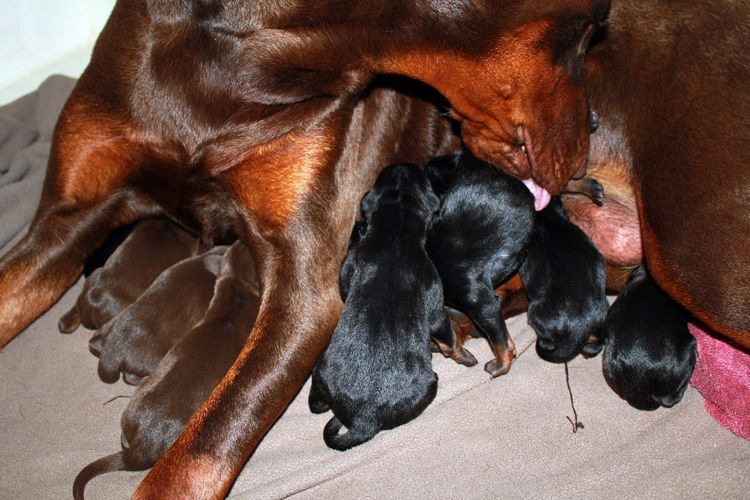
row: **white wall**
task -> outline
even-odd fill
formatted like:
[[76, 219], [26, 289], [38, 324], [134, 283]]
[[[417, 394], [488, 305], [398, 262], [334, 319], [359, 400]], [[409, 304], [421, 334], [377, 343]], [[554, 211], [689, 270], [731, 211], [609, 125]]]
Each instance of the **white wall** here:
[[116, 0], [0, 0], [0, 87], [0, 105], [35, 89], [49, 75], [55, 72], [77, 77], [86, 66], [96, 37], [103, 26]]

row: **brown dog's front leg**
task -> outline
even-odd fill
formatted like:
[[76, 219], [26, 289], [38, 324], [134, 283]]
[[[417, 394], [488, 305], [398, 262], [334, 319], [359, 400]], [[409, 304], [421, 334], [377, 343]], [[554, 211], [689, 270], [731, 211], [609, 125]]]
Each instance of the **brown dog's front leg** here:
[[341, 309], [335, 270], [329, 270], [316, 276], [316, 269], [304, 269], [304, 263], [310, 256], [301, 255], [276, 256], [265, 260], [273, 262], [272, 269], [263, 273], [263, 300], [258, 319], [247, 343], [235, 363], [207, 401], [192, 418], [181, 436], [150, 472], [132, 498], [220, 498], [224, 496], [251, 453], [300, 389], [328, 343]]
[[156, 210], [126, 186], [126, 177], [139, 167], [142, 158], [140, 152], [125, 133], [122, 121], [103, 113], [85, 92], [83, 78], [67, 103], [57, 125], [40, 204], [27, 235], [0, 260], [0, 347], [4, 346], [41, 314], [49, 308], [80, 275], [86, 258], [100, 245], [113, 229]]

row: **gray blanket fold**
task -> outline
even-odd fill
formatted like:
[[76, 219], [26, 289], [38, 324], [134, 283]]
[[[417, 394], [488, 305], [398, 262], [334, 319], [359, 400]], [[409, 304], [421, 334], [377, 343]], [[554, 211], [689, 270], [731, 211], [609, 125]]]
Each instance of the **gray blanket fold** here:
[[[343, 453], [327, 449], [321, 435], [330, 414], [312, 415], [307, 408], [308, 383], [260, 445], [235, 483], [230, 496], [243, 499], [296, 498], [627, 498], [747, 498], [750, 487], [750, 443], [722, 428], [705, 412], [701, 395], [689, 387], [682, 402], [673, 408], [644, 413], [630, 407], [610, 390], [601, 375], [601, 357], [589, 360], [578, 358], [570, 363], [570, 380], [578, 416], [585, 427], [574, 434], [566, 416], [573, 417], [563, 367], [541, 361], [533, 349], [534, 335], [522, 315], [507, 322], [520, 354], [508, 375], [492, 381], [480, 367], [492, 356], [485, 341], [475, 339], [466, 344], [481, 362], [471, 370], [435, 355], [434, 368], [439, 376], [439, 392], [433, 404], [416, 420], [395, 430], [383, 432], [367, 444]], [[96, 371], [97, 359], [88, 352], [89, 331], [81, 329], [69, 336], [57, 333], [56, 321], [73, 303], [81, 287], [80, 281], [48, 312], [29, 327], [0, 354], [0, 499], [69, 499], [74, 476], [90, 461], [120, 449], [119, 417], [129, 400], [122, 398], [103, 404], [116, 395], [130, 395], [134, 389], [120, 382], [109, 386], [99, 381]], [[55, 120], [75, 82], [63, 77], [51, 77], [34, 93], [0, 109], [0, 253], [4, 253], [28, 226], [38, 202]], [[128, 498], [146, 473], [106, 473], [88, 484], [87, 499]]]

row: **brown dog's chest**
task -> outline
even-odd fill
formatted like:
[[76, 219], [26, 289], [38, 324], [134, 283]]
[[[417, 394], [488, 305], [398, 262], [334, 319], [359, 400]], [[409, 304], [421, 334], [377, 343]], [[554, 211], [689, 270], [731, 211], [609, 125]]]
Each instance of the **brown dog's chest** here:
[[571, 220], [587, 233], [604, 257], [607, 263], [616, 267], [631, 267], [639, 264], [643, 260], [641, 237], [635, 195], [628, 156], [622, 145], [621, 136], [606, 127], [602, 127], [592, 138], [590, 165], [587, 175], [597, 180], [604, 187], [604, 199], [602, 207], [595, 205], [589, 198], [582, 196], [565, 196], [564, 200], [567, 211]]

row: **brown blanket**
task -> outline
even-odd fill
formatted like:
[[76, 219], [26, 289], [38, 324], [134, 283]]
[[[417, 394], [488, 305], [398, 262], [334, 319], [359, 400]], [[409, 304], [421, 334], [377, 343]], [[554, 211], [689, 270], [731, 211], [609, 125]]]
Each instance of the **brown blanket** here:
[[[466, 345], [480, 360], [479, 368], [467, 369], [435, 355], [433, 365], [440, 378], [438, 395], [432, 405], [418, 419], [393, 431], [383, 432], [365, 445], [340, 454], [325, 447], [321, 432], [330, 415], [311, 415], [307, 408], [307, 385], [258, 448], [229, 494], [238, 498], [391, 498], [483, 498], [487, 497], [566, 498], [676, 498], [746, 498], [750, 489], [750, 443], [717, 425], [705, 411], [701, 395], [691, 388], [677, 407], [643, 413], [630, 407], [608, 388], [601, 374], [601, 357], [591, 360], [576, 359], [570, 365], [570, 379], [578, 415], [585, 428], [574, 434], [566, 417], [572, 415], [563, 366], [540, 361], [533, 349], [534, 336], [523, 316], [508, 321], [520, 354], [509, 375], [491, 381], [480, 365], [492, 356], [485, 342], [475, 339]], [[55, 322], [72, 304], [81, 286], [80, 281], [55, 307], [29, 327], [0, 354], [0, 499], [68, 499], [75, 474], [91, 460], [119, 450], [119, 416], [129, 400], [121, 398], [104, 405], [113, 396], [131, 394], [133, 389], [120, 382], [111, 386], [98, 381], [95, 358], [87, 350], [88, 332], [82, 329], [69, 336], [58, 334]], [[29, 223], [38, 199], [55, 119], [74, 81], [55, 76], [43, 84], [38, 92], [0, 109], [0, 255]], [[128, 498], [145, 474], [121, 472], [97, 477], [87, 487], [87, 499]]]

